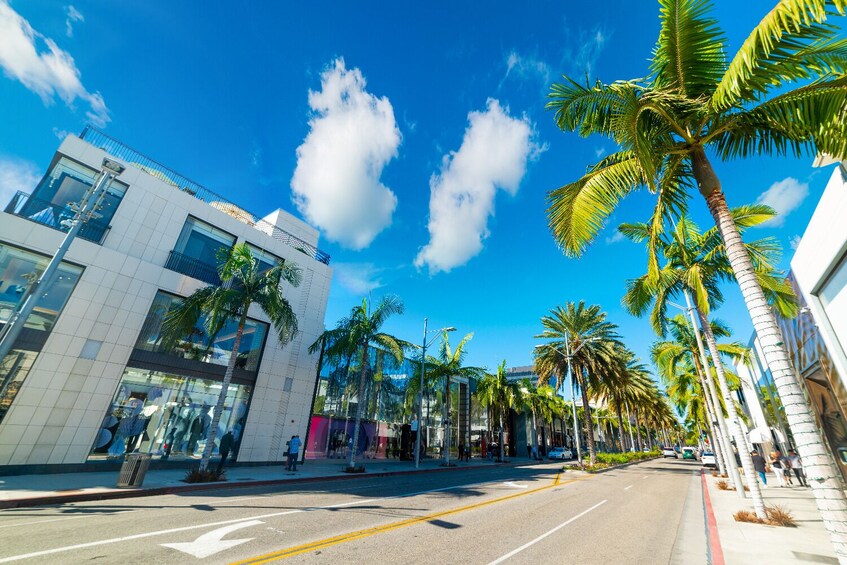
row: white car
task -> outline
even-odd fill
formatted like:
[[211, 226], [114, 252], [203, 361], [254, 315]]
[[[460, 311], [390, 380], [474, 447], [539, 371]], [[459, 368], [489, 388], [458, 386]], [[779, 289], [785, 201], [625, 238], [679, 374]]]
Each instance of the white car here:
[[716, 460], [713, 452], [703, 452], [701, 455], [701, 462], [704, 467], [716, 467]]
[[555, 447], [548, 452], [547, 457], [552, 460], [569, 460], [573, 458], [573, 453], [570, 449], [566, 448], [559, 447]]
[[673, 447], [663, 447], [662, 450], [662, 454], [663, 458], [671, 457], [672, 458], [676, 459], [677, 455]]

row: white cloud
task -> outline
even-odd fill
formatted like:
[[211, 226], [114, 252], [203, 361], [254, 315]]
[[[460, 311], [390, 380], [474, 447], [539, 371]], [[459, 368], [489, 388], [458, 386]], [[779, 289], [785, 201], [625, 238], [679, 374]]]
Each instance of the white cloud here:
[[594, 149], [595, 158], [599, 160], [601, 158], [606, 154], [606, 151], [604, 147], [599, 147]]
[[551, 67], [544, 61], [532, 55], [522, 55], [513, 49], [508, 55], [506, 61], [507, 70], [502, 82], [511, 76], [523, 79], [536, 79], [540, 81], [546, 89], [549, 85], [552, 75]]
[[355, 295], [365, 295], [378, 288], [385, 286], [379, 277], [382, 270], [377, 268], [371, 263], [334, 263], [333, 268], [334, 276], [338, 283]]
[[428, 227], [430, 235], [430, 242], [421, 249], [415, 260], [416, 267], [428, 266], [430, 273], [445, 272], [464, 264], [480, 252], [489, 233], [487, 225], [488, 217], [493, 215], [495, 194], [498, 188], [515, 195], [526, 172], [527, 162], [547, 148], [536, 145], [533, 126], [527, 117], [515, 118], [494, 99], [488, 99], [486, 110], [469, 112], [469, 123], [459, 150], [443, 156], [441, 171], [430, 178], [430, 215]]
[[110, 121], [108, 108], [99, 92], [90, 92], [82, 85], [80, 73], [69, 53], [59, 48], [53, 40], [42, 35], [33, 29], [27, 20], [13, 10], [6, 0], [0, 0], [0, 66], [8, 77], [21, 82], [24, 86], [38, 95], [46, 105], [52, 104], [56, 95], [72, 108], [75, 100], [80, 99], [88, 103], [90, 108], [86, 113], [86, 118], [98, 127], [103, 127]]
[[808, 194], [809, 190], [809, 184], [803, 183], [792, 177], [788, 177], [773, 184], [757, 198], [757, 203], [764, 204], [773, 208], [777, 213], [776, 217], [761, 225], [771, 227], [778, 227], [783, 225], [786, 217], [801, 204]]
[[796, 251], [798, 248], [801, 241], [801, 236], [799, 235], [795, 235], [790, 238], [789, 243], [791, 249]]
[[73, 24], [77, 22], [84, 22], [85, 20], [83, 15], [72, 5], [65, 6], [66, 20], [66, 33], [67, 37], [72, 38], [73, 36]]
[[323, 230], [328, 238], [353, 249], [366, 248], [380, 232], [390, 225], [397, 202], [395, 194], [380, 182], [383, 167], [397, 155], [401, 137], [390, 101], [386, 97], [378, 98], [365, 90], [366, 82], [359, 68], [347, 69], [342, 58], [321, 74], [321, 91], [309, 91], [309, 104], [314, 114], [309, 123], [311, 131], [297, 150], [298, 163], [290, 184], [294, 203], [307, 220]]
[[608, 244], [614, 244], [625, 240], [625, 235], [616, 229], [611, 236], [606, 237], [605, 242]]
[[70, 133], [69, 131], [62, 129], [57, 128], [59, 127], [54, 127], [52, 130], [53, 134], [60, 140], [64, 140]]
[[38, 182], [41, 180], [42, 174], [34, 163], [16, 158], [0, 157], [0, 209], [4, 209], [16, 192], [20, 191], [32, 193]]

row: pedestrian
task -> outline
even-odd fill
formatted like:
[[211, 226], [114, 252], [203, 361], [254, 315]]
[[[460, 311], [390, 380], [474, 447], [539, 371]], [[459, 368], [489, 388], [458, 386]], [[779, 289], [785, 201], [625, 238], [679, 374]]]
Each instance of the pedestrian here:
[[301, 441], [298, 435], [293, 435], [289, 441], [288, 460], [288, 466], [287, 470], [290, 471], [296, 472], [296, 468], [299, 457], [299, 450], [301, 445]]
[[219, 476], [222, 473], [224, 465], [233, 446], [235, 440], [232, 431], [228, 431], [221, 437], [219, 445], [220, 461], [216, 471]]
[[461, 461], [464, 459], [465, 450], [465, 446], [463, 441], [459, 443], [458, 448], [458, 460]]
[[532, 459], [532, 445], [528, 443], [526, 447], [527, 447], [527, 454], [528, 458]]
[[468, 462], [470, 461], [471, 455], [471, 446], [469, 443], [466, 447], [465, 457]]
[[789, 461], [790, 467], [797, 479], [801, 486], [807, 486], [804, 472], [801, 459], [794, 449], [789, 452]]
[[770, 464], [776, 479], [776, 481], [781, 488], [786, 486], [783, 464], [779, 450], [770, 452]]
[[765, 459], [755, 450], [751, 451], [751, 456], [754, 468], [762, 482], [764, 487], [767, 488], [766, 465]]

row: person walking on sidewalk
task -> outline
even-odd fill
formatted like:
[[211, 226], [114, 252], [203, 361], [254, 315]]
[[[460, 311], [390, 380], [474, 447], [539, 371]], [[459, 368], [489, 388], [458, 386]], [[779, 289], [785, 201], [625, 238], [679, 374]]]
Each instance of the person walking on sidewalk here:
[[762, 482], [763, 486], [767, 489], [766, 467], [766, 463], [763, 457], [759, 455], [758, 451], [755, 450], [751, 452], [751, 456], [754, 468]]
[[789, 460], [790, 467], [797, 479], [800, 485], [804, 487], [807, 486], [804, 472], [802, 462], [798, 454], [794, 450], [790, 450], [789, 455], [788, 462]]
[[296, 468], [299, 456], [299, 450], [301, 445], [301, 441], [299, 435], [295, 435], [289, 440], [288, 463], [287, 470], [290, 471], [296, 472]]
[[783, 462], [781, 457], [779, 451], [772, 451], [770, 454], [770, 464], [779, 487], [784, 487], [786, 486]]
[[216, 471], [219, 476], [222, 472], [226, 461], [233, 446], [235, 440], [232, 431], [228, 431], [221, 437], [219, 446], [220, 460]]

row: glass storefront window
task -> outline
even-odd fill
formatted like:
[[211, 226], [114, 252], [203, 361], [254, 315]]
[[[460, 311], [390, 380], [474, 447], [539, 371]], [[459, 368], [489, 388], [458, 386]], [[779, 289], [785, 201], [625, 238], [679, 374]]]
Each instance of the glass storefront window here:
[[847, 257], [842, 257], [838, 265], [821, 289], [819, 297], [836, 338], [844, 350], [847, 350]]
[[[154, 299], [135, 346], [137, 349], [175, 355], [188, 359], [226, 366], [229, 362], [237, 327], [237, 320], [230, 320], [216, 336], [208, 336], [204, 327], [205, 320], [201, 318], [198, 324], [190, 334], [183, 337], [172, 350], [166, 350], [162, 344], [162, 325], [167, 313], [179, 302], [180, 297], [159, 291]], [[249, 371], [257, 371], [268, 327], [266, 323], [248, 319], [240, 343], [236, 367]]]
[[221, 250], [232, 248], [236, 241], [236, 237], [192, 217], [188, 217], [174, 249], [178, 253], [207, 265], [218, 266], [218, 255]]
[[0, 375], [4, 375], [0, 383], [0, 422], [2, 422], [31, 368], [37, 356], [37, 352], [13, 349], [0, 364]]
[[[7, 322], [23, 297], [29, 284], [35, 281], [44, 270], [49, 262], [48, 257], [18, 248], [0, 243], [0, 322]], [[59, 268], [57, 277], [26, 321], [25, 327], [40, 330], [48, 331], [52, 328], [81, 275], [83, 268], [66, 263], [62, 263]]]
[[[214, 411], [222, 385], [217, 381], [191, 378], [130, 367], [126, 369], [112, 404], [107, 411], [88, 459], [117, 458], [126, 453], [149, 453], [165, 459], [174, 456], [192, 458], [200, 457], [205, 447]], [[243, 433], [252, 389], [248, 385], [230, 384], [219, 423], [213, 453], [217, 453], [220, 438], [228, 431], [232, 431], [235, 440], [233, 452], [236, 456]]]
[[253, 256], [260, 264], [260, 272], [264, 272], [279, 264], [283, 263], [282, 259], [268, 252], [248, 244], [248, 246]]

